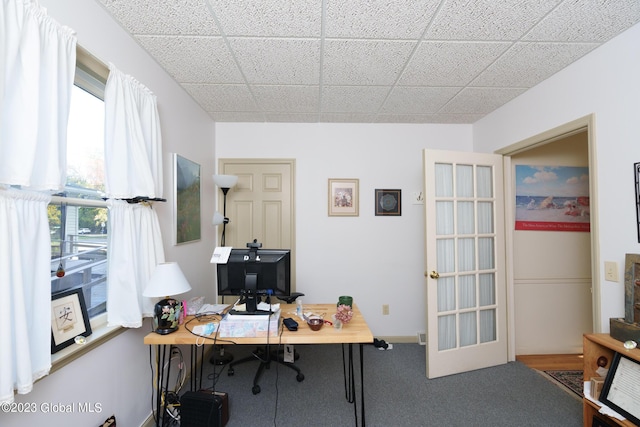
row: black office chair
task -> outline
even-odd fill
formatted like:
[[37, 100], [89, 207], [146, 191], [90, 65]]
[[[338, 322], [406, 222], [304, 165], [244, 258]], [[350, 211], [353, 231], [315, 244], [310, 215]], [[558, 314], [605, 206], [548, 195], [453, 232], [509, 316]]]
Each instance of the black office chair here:
[[[254, 395], [260, 393], [261, 389], [258, 383], [261, 376], [265, 369], [269, 369], [271, 362], [276, 362], [293, 370], [297, 373], [296, 378], [297, 382], [302, 382], [305, 377], [299, 368], [291, 363], [284, 361], [284, 350], [270, 350], [270, 344], [256, 348], [252, 355], [233, 362], [228, 365], [228, 376], [233, 376], [235, 372], [233, 368], [237, 365], [258, 360], [260, 363], [257, 371], [254, 377], [252, 391]], [[301, 293], [292, 293], [291, 296], [283, 297], [277, 297], [290, 304], [294, 302], [296, 298], [305, 295]], [[294, 360], [298, 360], [299, 356], [294, 350]]]

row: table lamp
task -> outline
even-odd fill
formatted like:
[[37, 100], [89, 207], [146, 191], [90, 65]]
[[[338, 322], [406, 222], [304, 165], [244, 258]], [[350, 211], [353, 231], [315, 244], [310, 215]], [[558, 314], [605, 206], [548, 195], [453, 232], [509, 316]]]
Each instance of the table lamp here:
[[166, 297], [156, 303], [154, 309], [154, 328], [156, 333], [164, 335], [176, 331], [178, 328], [182, 305], [180, 301], [170, 297], [170, 295], [176, 295], [188, 292], [191, 288], [187, 280], [179, 266], [176, 262], [168, 262], [158, 264], [153, 272], [143, 293], [144, 297]]

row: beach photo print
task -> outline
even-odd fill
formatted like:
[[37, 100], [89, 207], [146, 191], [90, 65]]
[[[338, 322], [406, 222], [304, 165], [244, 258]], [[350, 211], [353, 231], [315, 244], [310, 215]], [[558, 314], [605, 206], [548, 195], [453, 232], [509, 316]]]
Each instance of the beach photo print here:
[[577, 231], [590, 232], [589, 179], [589, 167], [515, 165], [516, 185], [516, 211], [515, 230], [556, 231]]

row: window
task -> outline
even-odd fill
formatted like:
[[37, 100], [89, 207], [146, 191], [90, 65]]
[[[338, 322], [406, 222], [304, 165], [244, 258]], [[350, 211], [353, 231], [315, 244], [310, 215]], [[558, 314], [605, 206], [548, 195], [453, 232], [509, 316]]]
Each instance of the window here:
[[75, 84], [72, 91], [67, 143], [67, 180], [64, 192], [54, 195], [48, 209], [51, 238], [51, 294], [74, 288], [82, 288], [90, 318], [106, 311], [107, 281], [108, 213], [104, 199], [104, 91], [106, 79], [92, 70], [82, 61], [89, 56], [79, 48]]

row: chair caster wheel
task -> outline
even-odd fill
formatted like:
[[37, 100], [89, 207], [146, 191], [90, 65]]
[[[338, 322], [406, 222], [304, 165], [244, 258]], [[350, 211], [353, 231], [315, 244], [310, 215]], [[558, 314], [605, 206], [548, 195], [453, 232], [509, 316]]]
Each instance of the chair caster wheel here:
[[255, 395], [259, 393], [260, 393], [261, 389], [259, 385], [254, 385], [252, 388], [252, 393]]
[[296, 377], [296, 379], [298, 382], [302, 382], [304, 379], [305, 378], [303, 374], [301, 373], [299, 373]]
[[229, 368], [228, 371], [228, 376], [233, 376], [234, 374], [234, 370], [233, 368]]

